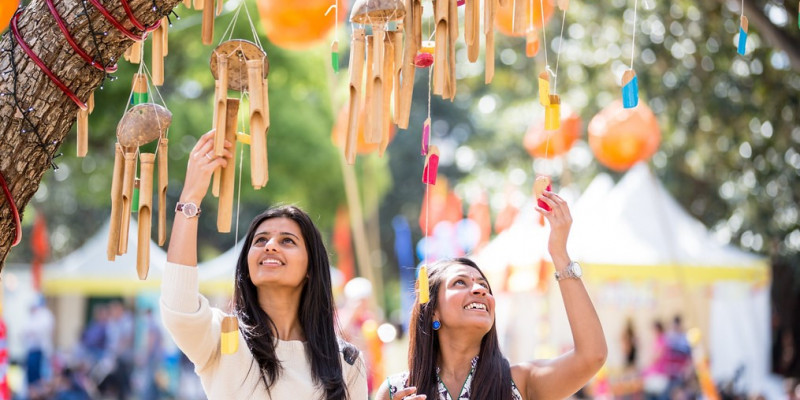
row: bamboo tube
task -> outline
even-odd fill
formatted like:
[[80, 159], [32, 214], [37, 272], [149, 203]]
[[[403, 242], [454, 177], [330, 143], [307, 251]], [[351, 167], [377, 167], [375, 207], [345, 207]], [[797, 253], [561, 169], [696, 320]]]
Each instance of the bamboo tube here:
[[[502, 6], [508, 5], [507, 4], [509, 0], [499, 0], [499, 5]], [[494, 0], [497, 1], [498, 1], [498, 0]], [[497, 4], [496, 2], [495, 4]]]
[[526, 6], [529, 0], [514, 0], [513, 8], [514, 6], [513, 12], [512, 31], [517, 34], [520, 34], [524, 33], [527, 27], [527, 22], [529, 18], [526, 12]]
[[351, 40], [351, 48], [349, 64], [349, 69], [350, 81], [349, 88], [350, 92], [349, 103], [347, 132], [345, 148], [345, 158], [347, 163], [351, 165], [355, 163], [359, 122], [360, 105], [363, 77], [365, 49], [365, 29], [356, 29], [353, 33]]
[[384, 101], [385, 81], [384, 74], [385, 32], [382, 27], [375, 25], [373, 29], [374, 42], [372, 72], [371, 79], [373, 82], [373, 95], [372, 102], [367, 104], [369, 111], [372, 115], [370, 120], [371, 124], [367, 126], [368, 130], [365, 133], [365, 143], [381, 143], [384, 121]]
[[163, 31], [163, 43], [162, 52], [163, 56], [167, 56], [168, 54], [168, 39], [169, 25], [169, 21], [167, 17], [163, 17], [161, 21], [160, 29], [164, 30]]
[[166, 196], [168, 185], [168, 138], [161, 138], [158, 147], [158, 180], [159, 188], [158, 207], [159, 213], [158, 236], [158, 245], [163, 246], [166, 239], [166, 217], [167, 213], [166, 206]]
[[162, 24], [155, 30], [153, 34], [151, 58], [152, 60], [152, 81], [153, 85], [161, 86], [164, 82], [164, 54], [163, 50], [164, 40], [164, 34], [165, 32]]
[[89, 114], [91, 114], [93, 111], [95, 107], [95, 103], [94, 92], [92, 92], [89, 97], [87, 104]]
[[[366, 61], [364, 78], [366, 83], [365, 95], [363, 99], [363, 106], [356, 112], [361, 113], [362, 108], [366, 110], [370, 107], [373, 101], [374, 91], [374, 82], [372, 78], [373, 64], [375, 63], [373, 50], [375, 41], [374, 35], [367, 35]], [[362, 135], [365, 142], [371, 133], [369, 132], [372, 128], [373, 124], [372, 122], [375, 116], [370, 112], [363, 112], [364, 117], [362, 123]]]
[[449, 69], [448, 73], [449, 85], [449, 99], [454, 100], [456, 93], [456, 75], [455, 71], [456, 65], [456, 60], [455, 56], [456, 52], [456, 42], [458, 38], [458, 20], [458, 9], [456, 0], [450, 0], [448, 23], [449, 33], [449, 52], [448, 63]]
[[494, 38], [494, 22], [497, 3], [495, 2], [498, 0], [484, 0], [484, 23], [485, 45], [485, 84], [490, 84], [494, 76], [495, 58], [494, 51], [495, 47]]
[[122, 147], [118, 142], [115, 146], [115, 159], [112, 177], [111, 198], [111, 212], [109, 232], [107, 248], [107, 257], [109, 261], [114, 261], [119, 248], [120, 236], [120, 228], [122, 213], [122, 194], [124, 167], [124, 157]]
[[187, 8], [191, 8], [192, 6], [192, 0], [183, 0], [183, 5]]
[[223, 10], [223, 5], [224, 1], [222, 0], [217, 0], [216, 7], [216, 16], [218, 16], [222, 14]]
[[155, 153], [141, 153], [139, 157], [140, 159], [140, 191], [138, 209], [137, 273], [140, 280], [146, 280], [149, 271], [150, 251], [150, 243], [152, 220], [152, 208], [153, 180]]
[[141, 60], [142, 54], [142, 41], [134, 41], [132, 45], [128, 49], [126, 52], [127, 55], [126, 60], [134, 64], [139, 64]]
[[[208, 45], [212, 43], [213, 39], [214, 21], [215, 17], [214, 0], [204, 0], [202, 10], [203, 10], [202, 17], [202, 40], [203, 44]], [[197, 5], [197, 2], [194, 4]]]
[[204, 8], [204, 6], [205, 0], [193, 0], [194, 5], [194, 9], [199, 10], [203, 10]]
[[264, 126], [265, 135], [268, 134], [269, 129], [271, 124], [270, 123], [269, 101], [268, 86], [268, 79], [264, 78], [262, 82], [262, 93], [263, 97], [262, 106], [262, 111], [264, 120], [265, 128]]
[[467, 0], [465, 7], [465, 39], [468, 49], [468, 60], [473, 63], [477, 61], [479, 55], [480, 49], [480, 0]]
[[263, 107], [263, 59], [256, 59], [254, 60], [247, 60], [248, 80], [248, 86], [250, 93], [250, 102], [251, 156], [251, 183], [256, 190], [266, 185], [268, 179], [267, 170], [266, 139], [266, 122], [264, 118]]
[[122, 204], [120, 226], [119, 246], [117, 250], [117, 255], [121, 255], [127, 253], [130, 221], [134, 188], [134, 184], [136, 169], [136, 148], [124, 148], [124, 169], [122, 185]]
[[433, 82], [433, 94], [443, 96], [445, 89], [445, 84], [448, 80], [447, 73], [449, 69], [447, 60], [448, 56], [447, 48], [449, 41], [448, 37], [449, 35], [448, 21], [450, 0], [440, 0], [436, 2], [434, 11], [436, 24], [435, 39]]
[[[226, 167], [222, 168], [220, 183], [220, 189], [217, 222], [217, 228], [219, 232], [230, 232], [232, 221], [232, 214], [234, 194], [236, 155], [234, 150], [233, 155], [229, 160]], [[238, 129], [237, 120], [239, 105], [239, 99], [233, 98], [228, 98], [226, 108], [226, 140], [232, 143], [236, 143], [236, 133]]]
[[[214, 116], [214, 127], [215, 131], [214, 140], [214, 156], [221, 157], [224, 153], [224, 143], [226, 136], [226, 121], [227, 115], [226, 110], [228, 86], [228, 58], [226, 54], [216, 53], [217, 57], [218, 73], [218, 78], [216, 84]], [[212, 193], [215, 197], [219, 197], [220, 176], [221, 172], [219, 167], [213, 172]]]
[[77, 113], [77, 157], [85, 157], [88, 152], [88, 122], [89, 112], [87, 108], [87, 110], [79, 109]]
[[397, 31], [390, 32], [390, 42], [392, 46], [392, 58], [391, 58], [393, 67], [391, 76], [392, 80], [393, 105], [392, 122], [396, 124], [398, 123], [401, 91], [400, 89], [402, 62], [403, 56], [402, 37], [403, 33], [400, 26]]
[[413, 87], [416, 68], [412, 65], [421, 42], [421, 4], [419, 0], [406, 0], [406, 15], [404, 16], [405, 42], [403, 57], [400, 66], [402, 77], [400, 81], [400, 92], [399, 99], [396, 104], [398, 117], [396, 118], [396, 122], [399, 128], [404, 129], [408, 128], [413, 91]]
[[384, 41], [383, 68], [383, 75], [385, 79], [385, 87], [383, 91], [382, 106], [382, 112], [383, 118], [381, 122], [381, 137], [379, 149], [379, 155], [382, 157], [389, 143], [392, 121], [390, 107], [391, 107], [394, 65], [394, 47], [388, 33]]

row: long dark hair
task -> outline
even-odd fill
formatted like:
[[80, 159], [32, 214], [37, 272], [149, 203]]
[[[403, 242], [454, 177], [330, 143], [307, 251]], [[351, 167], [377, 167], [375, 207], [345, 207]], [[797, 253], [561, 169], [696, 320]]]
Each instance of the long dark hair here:
[[258, 226], [265, 220], [282, 217], [291, 219], [299, 225], [308, 252], [308, 263], [307, 278], [301, 293], [298, 317], [305, 336], [307, 357], [311, 367], [313, 382], [324, 390], [324, 400], [340, 400], [349, 398], [343, 377], [338, 344], [334, 326], [334, 311], [328, 255], [320, 233], [307, 214], [296, 206], [280, 206], [269, 209], [256, 217], [251, 223], [238, 260], [235, 275], [234, 312], [241, 322], [241, 332], [259, 368], [261, 380], [266, 386], [268, 393], [281, 374], [282, 368], [274, 347], [277, 339], [274, 334], [275, 324], [259, 305], [257, 290], [250, 277], [248, 262], [248, 254]]
[[[419, 304], [418, 297], [412, 312], [410, 323], [410, 338], [408, 359], [409, 371], [409, 385], [416, 386], [418, 394], [425, 394], [430, 399], [438, 399], [438, 383], [436, 367], [440, 354], [440, 344], [437, 332], [432, 329], [434, 312], [437, 307], [440, 288], [446, 277], [445, 273], [448, 268], [459, 264], [474, 268], [486, 279], [484, 274], [474, 262], [465, 258], [457, 258], [438, 262], [428, 267], [428, 275], [430, 290], [430, 301], [425, 304]], [[479, 354], [479, 360], [475, 369], [470, 390], [472, 399], [489, 399], [512, 400], [510, 365], [500, 351], [495, 323], [482, 339]]]

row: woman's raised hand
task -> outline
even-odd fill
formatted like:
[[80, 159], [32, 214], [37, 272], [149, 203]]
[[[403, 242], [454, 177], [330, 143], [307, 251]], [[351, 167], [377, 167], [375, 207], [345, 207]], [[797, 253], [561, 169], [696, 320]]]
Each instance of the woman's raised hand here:
[[548, 249], [554, 262], [558, 265], [564, 265], [570, 261], [567, 253], [566, 246], [567, 240], [572, 223], [572, 219], [568, 205], [566, 201], [552, 191], [544, 191], [540, 199], [549, 205], [551, 209], [550, 212], [536, 205], [536, 210], [548, 220], [551, 229], [548, 244]]
[[184, 185], [180, 200], [183, 202], [192, 202], [199, 205], [207, 192], [210, 185], [212, 175], [217, 168], [222, 167], [226, 167], [228, 162], [232, 157], [232, 143], [225, 141], [224, 148], [224, 154], [220, 157], [214, 156], [214, 137], [215, 131], [213, 130], [200, 137], [198, 141], [190, 153]]

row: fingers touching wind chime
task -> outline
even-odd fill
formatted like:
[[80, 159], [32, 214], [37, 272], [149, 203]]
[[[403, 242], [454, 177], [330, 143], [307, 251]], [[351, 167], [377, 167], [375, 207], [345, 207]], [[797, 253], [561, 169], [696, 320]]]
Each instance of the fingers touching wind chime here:
[[[269, 69], [268, 57], [261, 44], [247, 6], [243, 0], [236, 10], [230, 24], [222, 36], [221, 42], [213, 51], [210, 58], [210, 69], [215, 80], [215, 90], [213, 127], [215, 131], [214, 148], [215, 156], [223, 156], [225, 141], [242, 144], [239, 156], [239, 175], [241, 179], [244, 145], [250, 145], [250, 166], [251, 184], [257, 190], [266, 186], [269, 179], [267, 149], [267, 134], [270, 124], [267, 77]], [[212, 194], [219, 199], [217, 222], [218, 232], [231, 232], [235, 179], [236, 152], [234, 148], [233, 156], [224, 168], [220, 168], [214, 172], [212, 184]], [[220, 353], [227, 355], [238, 352], [238, 319], [233, 313], [224, 317], [221, 326]], [[244, 9], [254, 38], [253, 42], [245, 40], [232, 38], [234, 28], [242, 9]], [[239, 132], [238, 122], [240, 113], [249, 115], [250, 134]], [[248, 113], [240, 106], [247, 97], [249, 108]], [[239, 97], [227, 97], [230, 90], [239, 92]]]
[[633, 68], [636, 30], [636, 23], [638, 8], [638, 0], [635, 0], [634, 14], [633, 18], [631, 52], [631, 63], [630, 68], [623, 73], [622, 80], [622, 95], [623, 105], [625, 109], [634, 108], [638, 105], [638, 78]]
[[[140, 279], [146, 279], [149, 269], [152, 210], [154, 164], [158, 157], [158, 194], [159, 210], [158, 239], [159, 245], [163, 245], [166, 238], [166, 194], [168, 178], [167, 158], [167, 135], [172, 116], [171, 112], [161, 105], [149, 101], [149, 85], [143, 60], [138, 73], [134, 75], [133, 86], [125, 112], [117, 127], [117, 137], [111, 194], [111, 218], [107, 254], [109, 260], [114, 260], [115, 256], [125, 254], [128, 249], [128, 241], [131, 213], [138, 212], [138, 227], [137, 272]], [[156, 141], [155, 150], [149, 150], [145, 146]], [[139, 161], [139, 177], [137, 177], [137, 157]], [[158, 98], [163, 103], [160, 93]]]
[[[413, 67], [411, 63], [405, 64], [409, 56], [401, 52], [402, 46], [403, 24], [398, 24], [395, 30], [389, 30], [389, 23], [403, 19], [407, 15], [406, 8], [400, 0], [357, 0], [353, 7], [350, 18], [354, 25], [352, 39], [350, 65], [350, 103], [345, 151], [345, 158], [349, 164], [354, 164], [355, 160], [359, 124], [363, 124], [364, 142], [371, 144], [380, 144], [380, 155], [384, 152], [389, 142], [392, 122], [407, 127], [413, 87]], [[364, 121], [359, 121], [360, 103], [363, 99], [366, 111]], [[393, 89], [395, 110], [393, 121], [391, 111]], [[371, 26], [371, 34], [367, 35], [365, 25]], [[410, 46], [413, 40], [406, 38], [406, 46]]]

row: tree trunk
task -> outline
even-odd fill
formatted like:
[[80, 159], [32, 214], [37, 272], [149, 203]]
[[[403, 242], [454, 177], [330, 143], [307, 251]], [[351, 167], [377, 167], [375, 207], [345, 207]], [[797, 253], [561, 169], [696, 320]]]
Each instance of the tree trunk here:
[[[51, 161], [76, 119], [78, 106], [54, 84], [23, 50], [9, 28], [0, 40], [0, 103], [0, 172], [4, 177], [20, 214], [38, 188], [44, 174], [51, 165]], [[94, 90], [103, 83], [104, 73], [89, 64], [75, 52], [65, 38], [44, 0], [33, 0], [21, 13], [18, 23], [20, 37], [55, 75], [85, 103]], [[75, 41], [89, 56], [106, 64], [113, 64], [133, 42], [109, 22], [90, 1], [84, 3], [80, 0], [56, 0], [52, 2]], [[149, 26], [171, 11], [181, 0], [127, 0], [132, 12], [142, 24]], [[15, 237], [16, 228], [11, 208], [0, 190], [0, 267], [1, 271]], [[119, 0], [99, 0], [125, 28], [137, 34], [141, 34], [129, 20]], [[92, 29], [96, 37], [92, 38]]]

